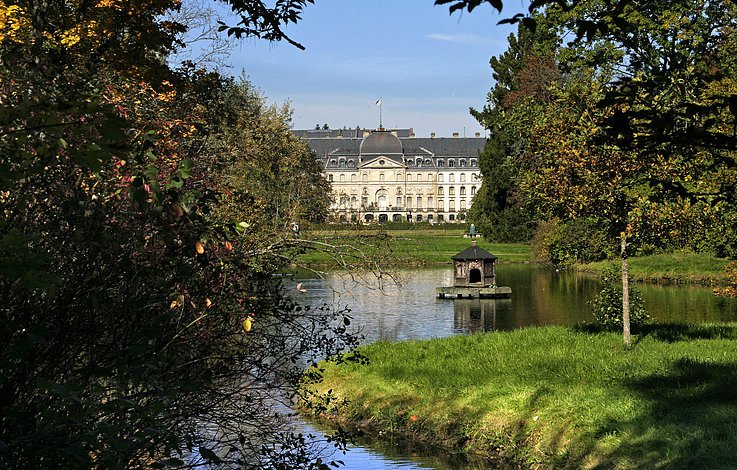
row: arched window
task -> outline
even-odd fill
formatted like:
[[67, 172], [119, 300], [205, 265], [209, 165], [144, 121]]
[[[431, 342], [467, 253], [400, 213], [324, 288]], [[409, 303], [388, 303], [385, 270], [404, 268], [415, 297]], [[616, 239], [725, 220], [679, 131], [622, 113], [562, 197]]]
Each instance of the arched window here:
[[444, 188], [442, 187], [438, 187], [437, 193], [439, 196], [443, 196], [444, 194]]
[[472, 180], [473, 182], [477, 182], [479, 180], [479, 176], [475, 173], [473, 173], [472, 176]]
[[465, 173], [461, 173], [460, 176], [460, 182], [466, 182], [466, 175]]
[[444, 167], [445, 165], [445, 164], [444, 160], [437, 160], [437, 166], [440, 167]]
[[455, 160], [453, 159], [449, 159], [448, 162], [448, 167], [455, 167]]
[[455, 182], [455, 176], [452, 172], [450, 175], [449, 173], [449, 182]]
[[339, 177], [340, 182], [345, 182], [345, 174], [340, 174]]
[[465, 186], [461, 186], [460, 189], [460, 195], [462, 196], [466, 195], [466, 188]]
[[349, 160], [348, 161], [348, 167], [350, 168], [354, 168], [355, 166], [355, 160], [351, 159]]
[[430, 159], [429, 158], [424, 160], [424, 165], [428, 167], [432, 166], [432, 163]]
[[476, 167], [477, 165], [477, 159], [471, 159], [470, 162], [470, 166], [472, 167]]
[[409, 173], [407, 173], [407, 175], [406, 180], [408, 181], [412, 181], [412, 175]]
[[428, 181], [430, 182], [434, 180], [434, 175], [432, 174], [428, 174]]
[[476, 194], [476, 186], [472, 186], [471, 189], [471, 196], [475, 196]]
[[433, 197], [429, 196], [427, 199], [427, 207], [431, 209], [433, 208], [433, 206], [434, 202]]
[[438, 176], [437, 181], [440, 182], [444, 182], [444, 175], [442, 173], [438, 174]]
[[462, 167], [466, 167], [466, 163], [467, 163], [466, 159], [460, 159], [459, 162], [459, 166]]
[[328, 181], [333, 182], [333, 176], [334, 175], [330, 174], [328, 176]]
[[385, 179], [385, 175], [383, 172], [379, 174], [379, 181], [384, 181]]
[[406, 164], [408, 167], [412, 167], [414, 166], [414, 162], [412, 160], [408, 160], [407, 159]]
[[422, 158], [417, 158], [416, 161], [416, 165], [417, 167], [421, 167], [422, 165]]
[[336, 167], [337, 165], [337, 163], [335, 159], [331, 159], [329, 163], [329, 167]]
[[451, 196], [454, 196], [455, 194], [455, 188], [456, 187], [452, 186], [450, 187], [449, 188], [449, 192], [447, 193]]
[[356, 174], [352, 174], [351, 177], [351, 182], [356, 182]]
[[346, 160], [342, 158], [339, 161], [339, 168], [345, 168], [346, 166]]
[[362, 176], [362, 180], [363, 182], [367, 182], [368, 180], [368, 175], [367, 173], [363, 173]]

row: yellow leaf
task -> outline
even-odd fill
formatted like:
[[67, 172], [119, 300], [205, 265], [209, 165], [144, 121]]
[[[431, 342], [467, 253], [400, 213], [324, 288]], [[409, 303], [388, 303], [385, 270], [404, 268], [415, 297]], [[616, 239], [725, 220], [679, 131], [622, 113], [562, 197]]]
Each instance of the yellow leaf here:
[[251, 317], [247, 317], [243, 322], [243, 328], [245, 332], [249, 332], [251, 330], [253, 321]]

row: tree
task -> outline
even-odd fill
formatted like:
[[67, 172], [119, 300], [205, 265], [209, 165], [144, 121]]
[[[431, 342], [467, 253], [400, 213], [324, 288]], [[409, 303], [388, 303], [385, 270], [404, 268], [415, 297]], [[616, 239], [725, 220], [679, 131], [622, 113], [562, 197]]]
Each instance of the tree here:
[[[308, 467], [314, 463], [305, 439], [280, 426], [274, 403], [287, 402], [303, 380], [303, 366], [353, 347], [357, 338], [347, 332], [345, 312], [309, 309], [293, 304], [269, 271], [289, 258], [289, 246], [246, 233], [244, 219], [222, 216], [221, 203], [227, 199], [234, 162], [229, 157], [251, 155], [243, 142], [228, 155], [216, 143], [228, 141], [223, 120], [248, 115], [250, 129], [279, 130], [286, 126], [283, 113], [268, 114], [257, 99], [233, 97], [233, 83], [214, 73], [192, 69], [173, 71], [161, 58], [174, 49], [174, 38], [185, 26], [163, 20], [162, 13], [177, 8], [179, 2], [159, 0], [131, 3], [125, 1], [88, 2], [52, 1], [31, 3], [0, 2], [0, 63], [0, 277], [0, 398], [0, 467], [90, 467], [123, 468], [153, 466], [188, 467], [211, 464], [282, 468]], [[278, 39], [280, 19], [295, 21], [294, 9], [308, 2], [280, 2], [277, 10], [260, 10], [262, 2], [243, 2], [251, 22], [266, 39]], [[265, 155], [270, 145], [283, 144], [298, 171], [313, 171], [292, 141], [271, 141], [261, 134], [258, 152]], [[319, 185], [319, 172], [300, 176]], [[317, 379], [320, 373], [312, 367], [309, 376]]]

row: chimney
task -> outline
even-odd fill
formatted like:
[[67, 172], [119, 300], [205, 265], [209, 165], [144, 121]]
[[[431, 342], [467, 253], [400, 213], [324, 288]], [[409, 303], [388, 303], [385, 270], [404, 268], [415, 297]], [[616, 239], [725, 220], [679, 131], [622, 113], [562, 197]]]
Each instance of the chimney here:
[[410, 138], [414, 138], [415, 137], [415, 133], [411, 131], [410, 130], [409, 136]]
[[431, 132], [430, 136], [431, 138], [435, 138], [435, 134], [436, 136], [435, 132]]

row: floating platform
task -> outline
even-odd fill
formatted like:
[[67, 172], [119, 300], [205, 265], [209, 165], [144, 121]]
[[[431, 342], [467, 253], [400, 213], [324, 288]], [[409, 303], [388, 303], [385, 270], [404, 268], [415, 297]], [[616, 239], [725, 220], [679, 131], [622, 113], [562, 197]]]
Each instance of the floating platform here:
[[448, 287], [436, 287], [436, 294], [437, 298], [506, 298], [510, 298], [513, 290], [509, 287], [470, 287], [450, 286]]

